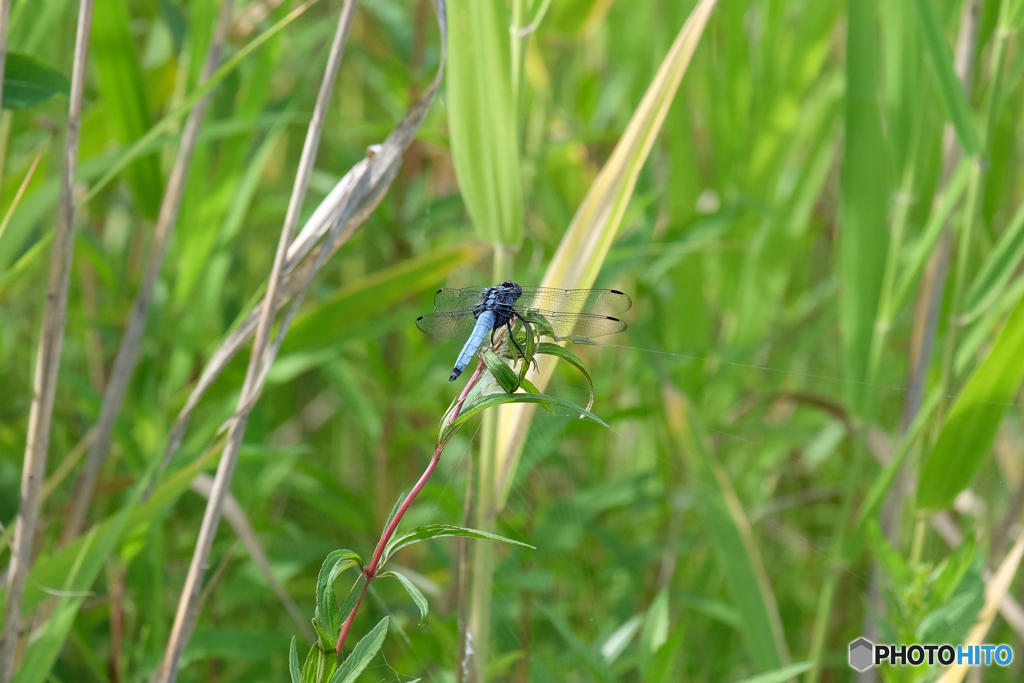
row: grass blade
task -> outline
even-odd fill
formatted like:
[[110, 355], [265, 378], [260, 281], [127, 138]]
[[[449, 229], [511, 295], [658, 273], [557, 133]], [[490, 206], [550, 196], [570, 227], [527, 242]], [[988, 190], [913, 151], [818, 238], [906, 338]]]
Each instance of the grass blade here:
[[516, 107], [512, 96], [509, 23], [505, 0], [450, 0], [449, 11], [452, 28], [449, 44], [451, 56], [447, 69], [448, 104], [452, 157], [464, 201], [477, 233], [486, 241], [498, 245], [518, 247], [522, 240], [522, 195], [516, 122]]
[[[119, 142], [126, 144], [142, 137], [151, 127], [151, 116], [144, 89], [142, 71], [135, 53], [134, 38], [131, 32], [128, 4], [119, 0], [96, 0], [93, 55], [99, 90], [108, 110], [110, 124]], [[151, 219], [156, 217], [163, 186], [157, 153], [150, 153], [135, 159], [125, 168], [125, 174], [142, 212]]]
[[1003, 233], [968, 290], [965, 316], [973, 319], [993, 304], [1002, 293], [1024, 256], [1024, 205], [1022, 205]]
[[862, 414], [867, 406], [871, 351], [888, 247], [887, 208], [889, 193], [886, 170], [887, 156], [881, 125], [881, 114], [878, 103], [878, 37], [876, 27], [875, 2], [852, 0], [848, 5], [850, 14], [847, 44], [846, 140], [841, 183], [842, 200], [841, 215], [843, 224], [840, 251], [842, 294], [841, 314], [848, 398], [854, 414]]
[[922, 509], [944, 509], [951, 506], [956, 495], [969, 485], [988, 457], [1000, 423], [1024, 377], [1024, 297], [1017, 304], [988, 355], [972, 375], [957, 398], [944, 422], [935, 445], [922, 470], [917, 495], [917, 508]]
[[[580, 205], [549, 266], [540, 285], [567, 289], [591, 287], [596, 279], [620, 226], [638, 177], [664, 121], [676, 92], [717, 0], [701, 0], [679, 32], [611, 155]], [[511, 405], [500, 408], [497, 430], [496, 449], [496, 506], [499, 510], [505, 504], [534, 409], [525, 405]], [[554, 371], [557, 358], [539, 358], [539, 373], [529, 378], [543, 392]]]
[[[980, 138], [976, 128], [967, 97], [954, 68], [953, 55], [944, 37], [936, 12], [935, 5], [929, 0], [913, 0], [921, 22], [920, 24], [928, 54], [937, 76], [941, 92], [951, 120], [963, 149], [969, 155], [978, 155], [981, 150]], [[878, 47], [873, 44], [872, 49]]]

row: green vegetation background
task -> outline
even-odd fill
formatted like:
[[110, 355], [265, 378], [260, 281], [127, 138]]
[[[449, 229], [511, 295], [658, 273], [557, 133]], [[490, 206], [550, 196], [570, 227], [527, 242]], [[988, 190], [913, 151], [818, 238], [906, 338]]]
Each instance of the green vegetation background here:
[[[1024, 367], [1024, 220], [1020, 172], [1024, 51], [1020, 50], [1021, 0], [966, 0], [979, 9], [969, 89], [963, 90], [952, 60], [965, 15], [958, 0], [722, 0], [711, 18], [639, 179], [596, 286], [613, 286], [633, 296], [627, 333], [575, 351], [587, 361], [596, 385], [595, 411], [611, 430], [556, 412], [535, 415], [497, 532], [537, 548], [495, 547], [489, 678], [504, 681], [734, 681], [752, 677], [851, 680], [846, 644], [876, 623], [878, 641], [963, 643], [985, 601], [985, 584], [1020, 536], [1024, 467], [1018, 391]], [[252, 415], [231, 489], [281, 583], [309, 619], [320, 562], [337, 547], [369, 554], [398, 494], [411, 488], [431, 455], [436, 422], [462, 384], [446, 382], [458, 346], [424, 337], [413, 325], [439, 287], [490, 283], [494, 242], [523, 231], [509, 270], [520, 283], [538, 283], [577, 209], [619, 138], [695, 2], [662, 0], [493, 2], [503, 27], [517, 10], [542, 19], [508, 63], [519, 69], [512, 107], [491, 123], [511, 126], [518, 171], [501, 186], [522, 206], [489, 206], [506, 224], [474, 227], [453, 165], [451, 97], [445, 85], [380, 208], [318, 275]], [[239, 65], [214, 92], [128, 394], [89, 520], [98, 523], [118, 513], [132, 484], [163, 451], [169, 429], [210, 354], [265, 284], [340, 3], [323, 0]], [[153, 224], [180, 130], [174, 129], [79, 210], [66, 333], [49, 455], [50, 482], [35, 552], [52, 557], [77, 472], [61, 463], [84, 448], [151, 244]], [[137, 516], [83, 604], [49, 680], [144, 680], [161, 658], [206, 501], [187, 482], [216, 459], [198, 460], [236, 405], [249, 354], [241, 353], [203, 401], [167, 476], [166, 496]], [[61, 95], [0, 117], [0, 214], [6, 214], [40, 150], [40, 161], [0, 237], [0, 524], [15, 520], [68, 101]], [[193, 89], [217, 6], [212, 0], [98, 0], [78, 168], [83, 190]], [[434, 76], [439, 56], [437, 26], [429, 0], [375, 0], [359, 4], [321, 143], [304, 218], [370, 146], [381, 141]], [[222, 523], [213, 552], [201, 621], [186, 651], [181, 681], [284, 681], [289, 638], [300, 632], [231, 525]], [[432, 611], [425, 625], [399, 584], [377, 583], [354, 625], [359, 636], [389, 613], [392, 633], [362, 681], [457, 680], [456, 545], [446, 538], [416, 545], [395, 558], [426, 594]], [[15, 0], [9, 47], [69, 75], [76, 16], [71, 0]], [[471, 425], [452, 443], [405, 524], [461, 523], [477, 428]], [[981, 642], [1010, 643], [1019, 654], [1010, 668], [985, 670], [985, 681], [1020, 676], [1024, 627], [997, 616]], [[939, 286], [937, 328], [929, 333], [915, 317], [947, 246], [950, 277]], [[232, 54], [294, 7], [286, 0], [253, 27], [236, 20], [226, 54]], [[557, 371], [546, 391], [585, 405], [586, 385], [568, 366]], [[938, 670], [884, 670], [885, 680], [933, 680]], [[922, 371], [924, 392], [907, 391], [914, 370]], [[44, 601], [37, 580], [25, 617]], [[907, 421], [909, 399], [924, 405], [917, 421]], [[54, 589], [70, 569], [50, 564]], [[935, 348], [923, 364], [918, 332]]]

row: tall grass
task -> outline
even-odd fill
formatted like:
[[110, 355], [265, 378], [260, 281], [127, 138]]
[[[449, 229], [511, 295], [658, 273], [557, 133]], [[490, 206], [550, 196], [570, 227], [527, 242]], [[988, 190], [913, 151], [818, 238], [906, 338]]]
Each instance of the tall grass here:
[[[301, 641], [338, 680], [649, 681], [852, 680], [846, 645], [861, 634], [891, 642], [1024, 643], [1019, 573], [1024, 503], [1020, 386], [1024, 375], [1024, 214], [1020, 184], [1023, 0], [907, 0], [903, 2], [510, 0], [345, 2], [339, 1], [97, 0], [91, 31], [69, 0], [17, 0], [0, 3], [0, 50], [7, 64], [0, 119], [0, 524], [0, 564], [6, 565], [0, 680], [285, 680], [300, 667]], [[486, 397], [437, 452], [437, 422], [465, 386], [501, 369], [446, 383], [457, 346], [426, 338], [413, 327], [437, 288], [505, 280], [562, 287], [616, 287], [633, 297], [626, 334], [571, 348], [579, 363], [541, 362], [526, 388], [547, 394], [550, 412]], [[352, 582], [360, 557], [331, 551], [379, 547], [392, 581]], [[962, 669], [873, 669], [872, 680], [962, 680]], [[524, 545], [445, 539], [457, 525]], [[1014, 679], [1017, 663], [983, 670], [986, 682]], [[591, 396], [603, 428], [572, 413]], [[342, 627], [348, 633], [340, 666], [331, 655]], [[386, 539], [427, 539], [389, 553]], [[442, 60], [446, 6], [451, 30], [447, 65]]]

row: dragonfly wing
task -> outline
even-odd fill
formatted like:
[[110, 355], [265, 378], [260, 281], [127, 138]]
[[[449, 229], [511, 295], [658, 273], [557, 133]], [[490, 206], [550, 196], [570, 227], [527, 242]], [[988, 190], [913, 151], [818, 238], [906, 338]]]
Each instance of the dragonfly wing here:
[[528, 321], [542, 323], [545, 319], [557, 337], [566, 337], [576, 335], [590, 338], [613, 334], [624, 331], [626, 327], [626, 323], [616, 318], [609, 316], [549, 311], [532, 310], [525, 316]]
[[481, 294], [485, 288], [478, 286], [458, 289], [454, 288], [443, 288], [438, 290], [435, 295], [434, 300], [435, 310], [440, 313], [470, 309], [474, 308], [481, 298]]
[[476, 320], [471, 309], [450, 311], [425, 315], [418, 318], [416, 324], [421, 331], [434, 336], [447, 339], [466, 340], [474, 328]]
[[558, 312], [591, 314], [601, 316], [613, 316], [625, 312], [633, 304], [627, 295], [617, 290], [607, 289], [560, 289], [528, 286], [523, 288], [523, 294], [516, 303], [516, 308], [522, 311], [530, 308]]

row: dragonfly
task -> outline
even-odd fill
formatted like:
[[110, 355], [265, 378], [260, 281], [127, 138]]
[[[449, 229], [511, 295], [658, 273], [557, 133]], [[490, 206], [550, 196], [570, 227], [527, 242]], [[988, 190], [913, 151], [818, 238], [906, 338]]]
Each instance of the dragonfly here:
[[466, 340], [448, 380], [455, 381], [469, 364], [489, 332], [492, 342], [496, 331], [506, 327], [513, 344], [522, 352], [511, 333], [515, 322], [520, 321], [526, 326], [534, 325], [545, 331], [550, 330], [556, 339], [597, 337], [617, 333], [626, 329], [626, 323], [615, 317], [631, 308], [632, 302], [625, 293], [612, 289], [561, 289], [521, 285], [510, 280], [495, 286], [439, 289], [434, 296], [435, 313], [419, 317], [416, 322], [418, 328], [428, 334], [447, 339]]

